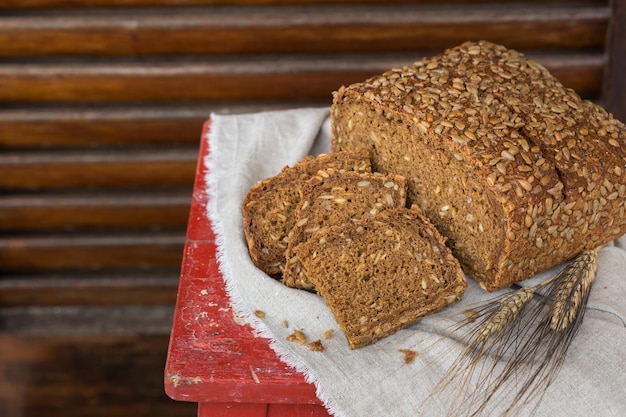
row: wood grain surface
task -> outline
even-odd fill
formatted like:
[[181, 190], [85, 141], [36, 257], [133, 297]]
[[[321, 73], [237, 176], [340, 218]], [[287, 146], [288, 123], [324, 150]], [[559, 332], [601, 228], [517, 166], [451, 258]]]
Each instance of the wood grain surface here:
[[[298, 4], [302, 5], [329, 4], [336, 4], [337, 0], [4, 0], [0, 5], [0, 9], [22, 10], [27, 9], [64, 8], [70, 7], [75, 8], [125, 7], [166, 6], [212, 6], [235, 5], [289, 5]], [[401, 4], [405, 3], [414, 4], [428, 4], [441, 3], [437, 0], [388, 0], [384, 3]], [[350, 4], [366, 4], [381, 3], [381, 0], [342, 0], [341, 3]], [[525, 3], [563, 3], [563, 0], [526, 0]], [[520, 3], [516, 0], [484, 0], [480, 3]], [[470, 0], [447, 0], [446, 3], [454, 5], [465, 3], [472, 4], [477, 2]], [[597, 3], [602, 4], [607, 0], [586, 0], [587, 4]]]
[[[76, 63], [43, 63], [34, 67], [29, 64], [7, 64], [0, 67], [0, 100], [9, 103], [109, 103], [132, 102], [139, 100], [154, 102], [225, 101], [318, 100], [329, 105], [332, 93], [340, 86], [363, 80], [388, 69], [411, 64], [425, 54], [384, 55], [377, 58], [371, 55], [357, 55], [341, 58], [327, 55], [315, 58], [295, 56], [257, 58], [247, 61], [236, 59], [146, 63], [142, 62]], [[600, 53], [580, 53], [564, 55], [547, 53], [529, 56], [545, 65], [567, 86], [588, 97], [597, 97], [601, 89], [603, 72], [607, 59]]]
[[[50, 334], [0, 334], [0, 349], [2, 355], [0, 369], [0, 414], [7, 417], [24, 416], [39, 416], [58, 417], [71, 415], [100, 417], [123, 416], [194, 416], [197, 406], [191, 403], [174, 402], [162, 394], [162, 375], [169, 334], [128, 333], [97, 331], [82, 334], [65, 330]], [[108, 310], [96, 310], [93, 317], [88, 309], [70, 311], [70, 317], [82, 316], [97, 320]], [[126, 320], [137, 320], [141, 314], [147, 314], [149, 310], [130, 312], [127, 308]], [[146, 319], [142, 323], [146, 327]]]
[[427, 50], [437, 51], [468, 40], [486, 39], [520, 49], [565, 48], [598, 48], [603, 46], [610, 13], [606, 6], [570, 7], [532, 7], [522, 4], [493, 4], [489, 7], [478, 7], [474, 4], [461, 4], [445, 9], [445, 18], [442, 18], [443, 7], [404, 4], [400, 5], [379, 4], [375, 5], [347, 5], [230, 7], [168, 10], [152, 9], [129, 13], [125, 10], [110, 10], [88, 15], [81, 14], [23, 15], [5, 17], [0, 24], [0, 56], [20, 57], [41, 56], [80, 56], [85, 55], [130, 56], [299, 53], [374, 52]]

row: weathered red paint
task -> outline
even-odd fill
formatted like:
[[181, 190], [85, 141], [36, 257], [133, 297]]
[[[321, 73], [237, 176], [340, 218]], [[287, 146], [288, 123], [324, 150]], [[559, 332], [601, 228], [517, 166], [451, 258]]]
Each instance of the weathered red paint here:
[[[260, 416], [283, 417], [325, 417], [329, 415], [315, 395], [315, 387], [306, 382], [303, 375], [281, 361], [269, 347], [267, 339], [255, 335], [251, 327], [234, 317], [216, 259], [215, 237], [206, 214], [207, 197], [205, 177], [207, 168], [204, 161], [209, 151], [207, 140], [202, 140], [197, 168], [176, 305], [165, 371], [165, 391], [174, 400], [198, 402], [198, 416], [227, 417], [255, 417]], [[203, 129], [202, 138], [208, 133], [210, 122], [206, 121]]]

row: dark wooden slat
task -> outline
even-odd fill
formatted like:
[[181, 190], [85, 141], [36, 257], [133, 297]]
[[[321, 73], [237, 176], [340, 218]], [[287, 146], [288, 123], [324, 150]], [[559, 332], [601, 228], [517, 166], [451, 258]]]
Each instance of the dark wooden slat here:
[[529, 57], [544, 65], [562, 84], [574, 90], [585, 98], [592, 99], [597, 99], [601, 91], [603, 72], [607, 59], [605, 54], [591, 55], [573, 55], [569, 56], [549, 55], [542, 54], [534, 55], [530, 54]]
[[109, 187], [118, 188], [141, 187], [182, 186], [193, 186], [197, 157], [197, 149], [183, 149], [153, 150], [83, 151], [45, 152], [14, 152], [0, 154], [0, 189], [14, 190], [25, 189], [89, 187]]
[[624, 75], [626, 72], [626, 2], [617, 0], [613, 0], [612, 3], [613, 16], [609, 32], [609, 42], [607, 48], [607, 52], [610, 58], [605, 73], [605, 82], [603, 88], [603, 100], [608, 110], [614, 113], [614, 116], [626, 124], [626, 76]]
[[181, 60], [174, 62], [110, 63], [28, 64], [7, 64], [0, 66], [0, 100], [7, 102], [95, 102], [139, 101], [224, 100], [315, 99], [325, 98], [330, 105], [331, 92], [344, 82], [359, 81], [384, 70], [414, 60], [404, 56], [387, 56], [382, 59], [374, 56], [353, 57], [349, 60], [343, 60], [335, 56], [313, 57], [249, 57], [237, 59], [208, 60], [196, 61]]
[[0, 195], [0, 231], [7, 232], [33, 231], [123, 229], [127, 230], [146, 229], [174, 229], [184, 230], [186, 227], [191, 198], [190, 190], [176, 190], [168, 192], [162, 191], [153, 192], [101, 193], [93, 192], [52, 194], [48, 193], [31, 195]]
[[[338, 0], [4, 0], [0, 5], [0, 9], [29, 9], [65, 7], [79, 8], [106, 7], [135, 7], [158, 6], [202, 6], [225, 5], [279, 5], [302, 4], [335, 4]], [[426, 4], [439, 3], [439, 0], [386, 0], [385, 3], [399, 3]], [[341, 3], [359, 4], [364, 3], [381, 3], [381, 0], [341, 0]], [[525, 0], [526, 3], [560, 3], [564, 0]], [[520, 0], [483, 0], [482, 3], [503, 2], [515, 3]], [[472, 2], [467, 0], [449, 0], [445, 2], [455, 4]], [[606, 4], [606, 0], [586, 0], [586, 3]]]
[[91, 272], [69, 275], [59, 275], [55, 274], [45, 275], [5, 276], [0, 281], [0, 305], [6, 307], [24, 306], [85, 305], [171, 305], [175, 304], [179, 275], [174, 269], [170, 272], [158, 270], [148, 273], [131, 272], [125, 273], [114, 272], [98, 274]]
[[173, 145], [197, 147], [200, 139], [199, 135], [203, 122], [207, 120], [212, 112], [225, 113], [243, 113], [311, 106], [320, 106], [326, 104], [321, 101], [310, 101], [292, 100], [284, 102], [265, 102], [243, 103], [225, 102], [188, 104], [168, 104], [157, 106], [144, 103], [132, 106], [102, 107], [36, 107], [32, 106], [0, 109], [0, 148], [7, 148], [98, 147], [104, 146], [129, 148], [148, 145]]
[[197, 146], [202, 122], [208, 118], [213, 108], [203, 105], [194, 107], [173, 105], [166, 107], [151, 107], [142, 105], [136, 107], [106, 108], [39, 108], [27, 107], [15, 109], [0, 109], [0, 147], [14, 148], [72, 146], [79, 147], [120, 146], [129, 147], [147, 145], [184, 145]]
[[[145, 63], [129, 63], [107, 64], [94, 63], [72, 64], [7, 64], [0, 67], [0, 100], [8, 102], [97, 102], [203, 100], [266, 100], [277, 99], [326, 100], [330, 105], [331, 93], [341, 85], [360, 81], [393, 67], [404, 65], [420, 58], [416, 55], [408, 55], [379, 57], [371, 56], [352, 57], [348, 60], [339, 60], [334, 56], [316, 57], [295, 57], [290, 59], [264, 58], [240, 60]], [[564, 84], [585, 95], [592, 96], [599, 94], [603, 66], [606, 60], [602, 54], [577, 54], [573, 55], [538, 55], [539, 60], [550, 64]]]
[[0, 308], [0, 315], [3, 319], [0, 335], [7, 332], [21, 336], [39, 336], [56, 334], [69, 335], [86, 335], [105, 334], [109, 336], [134, 334], [149, 335], [161, 335], [169, 332], [174, 307], [170, 305], [85, 305], [61, 306], [17, 306]]
[[112, 11], [88, 15], [80, 14], [5, 17], [0, 20], [0, 57], [25, 57], [63, 55], [147, 56], [152, 55], [284, 53], [377, 52], [423, 50], [436, 51], [470, 40], [486, 39], [518, 49], [602, 48], [605, 42], [610, 11], [608, 7], [537, 7], [507, 5], [439, 7], [425, 7], [409, 5], [334, 5], [310, 7], [233, 7], [182, 9], [136, 13]]
[[[197, 404], [171, 401], [165, 394], [163, 388], [163, 371], [169, 338], [169, 334], [146, 334], [139, 329], [116, 334], [63, 334], [23, 335], [0, 334], [0, 376], [0, 415], [10, 417], [14, 416], [29, 417], [41, 416], [54, 417], [82, 416], [103, 417], [132, 416], [139, 417], [160, 416], [179, 417], [195, 415]], [[125, 319], [130, 322], [137, 319], [131, 316]], [[107, 311], [99, 312], [106, 317]], [[86, 314], [93, 319], [93, 314]]]
[[185, 232], [158, 232], [127, 234], [116, 234], [108, 233], [84, 235], [79, 234], [26, 236], [24, 235], [0, 237], [0, 274], [11, 274], [17, 271], [33, 271], [73, 269], [78, 270], [112, 268], [180, 267], [185, 239]]

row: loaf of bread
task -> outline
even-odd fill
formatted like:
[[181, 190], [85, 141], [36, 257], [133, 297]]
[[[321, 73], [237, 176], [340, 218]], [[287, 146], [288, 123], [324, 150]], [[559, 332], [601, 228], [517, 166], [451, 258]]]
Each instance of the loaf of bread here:
[[467, 274], [479, 281], [484, 288], [491, 291], [530, 277], [573, 257], [584, 249], [601, 246], [626, 232], [626, 131], [624, 125], [597, 105], [584, 100], [557, 80], [543, 67], [513, 50], [486, 42], [467, 42], [441, 54], [340, 89], [335, 94], [331, 110], [332, 132], [331, 144], [334, 152], [368, 147], [374, 171], [398, 173], [407, 179], [409, 203], [415, 203], [444, 236]]
[[252, 261], [260, 269], [269, 275], [280, 279], [285, 262], [285, 253], [288, 242], [288, 234], [295, 224], [295, 211], [300, 199], [300, 188], [314, 175], [321, 169], [334, 168], [341, 171], [346, 170], [362, 172], [371, 172], [371, 167], [367, 150], [358, 150], [353, 152], [336, 152], [329, 154], [321, 154], [314, 158], [308, 157], [290, 167], [284, 167], [281, 172], [274, 176], [259, 182], [250, 189], [245, 198], [242, 205], [244, 232]]
[[325, 301], [348, 340], [351, 349], [368, 345], [409, 325], [421, 317], [460, 299], [466, 288], [465, 278], [460, 266], [433, 225], [416, 210], [399, 208], [382, 211], [374, 216], [368, 216], [358, 221], [323, 229], [295, 248], [295, 253], [302, 261], [310, 280]]
[[312, 291], [316, 290], [308, 278], [305, 270], [294, 252], [294, 248], [306, 240], [322, 228], [355, 221], [367, 216], [371, 216], [383, 210], [392, 208], [405, 207], [406, 201], [406, 183], [403, 177], [393, 174], [383, 175], [379, 173], [364, 173], [344, 171], [332, 169], [321, 170], [308, 181], [301, 189], [301, 198], [295, 214], [295, 224], [289, 235], [289, 241], [285, 255], [287, 260], [283, 274], [283, 283], [288, 286]]

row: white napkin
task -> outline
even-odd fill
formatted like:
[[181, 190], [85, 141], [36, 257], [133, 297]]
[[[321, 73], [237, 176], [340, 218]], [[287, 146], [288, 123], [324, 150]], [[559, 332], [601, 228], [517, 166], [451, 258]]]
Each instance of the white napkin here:
[[[283, 360], [304, 373], [308, 381], [315, 384], [318, 396], [331, 413], [338, 417], [397, 417], [422, 415], [420, 405], [462, 348], [456, 342], [445, 338], [431, 349], [420, 351], [427, 331], [441, 331], [450, 324], [439, 318], [452, 310], [463, 311], [471, 304], [494, 296], [483, 291], [472, 281], [462, 301], [439, 315], [434, 315], [371, 346], [352, 351], [321, 296], [285, 287], [256, 268], [249, 258], [242, 226], [241, 203], [248, 190], [255, 182], [274, 175], [286, 165], [292, 165], [307, 155], [329, 150], [329, 121], [327, 108], [311, 108], [242, 115], [212, 115], [208, 137], [209, 145], [207, 182], [210, 199], [207, 213], [214, 227], [218, 244], [218, 257], [234, 309], [262, 335], [271, 339], [271, 346]], [[569, 351], [559, 377], [550, 387], [534, 416], [624, 416], [626, 408], [626, 236], [600, 251], [598, 276], [591, 294], [588, 311], [580, 330]], [[324, 352], [315, 352], [286, 339], [295, 329], [302, 330], [310, 342], [320, 338], [325, 348]], [[438, 398], [425, 416], [444, 415], [444, 406], [450, 399]], [[400, 349], [414, 349], [419, 353], [416, 360], [406, 365]], [[328, 329], [334, 329], [333, 337], [326, 341], [323, 336]], [[263, 320], [254, 315], [255, 310], [266, 312]]]

